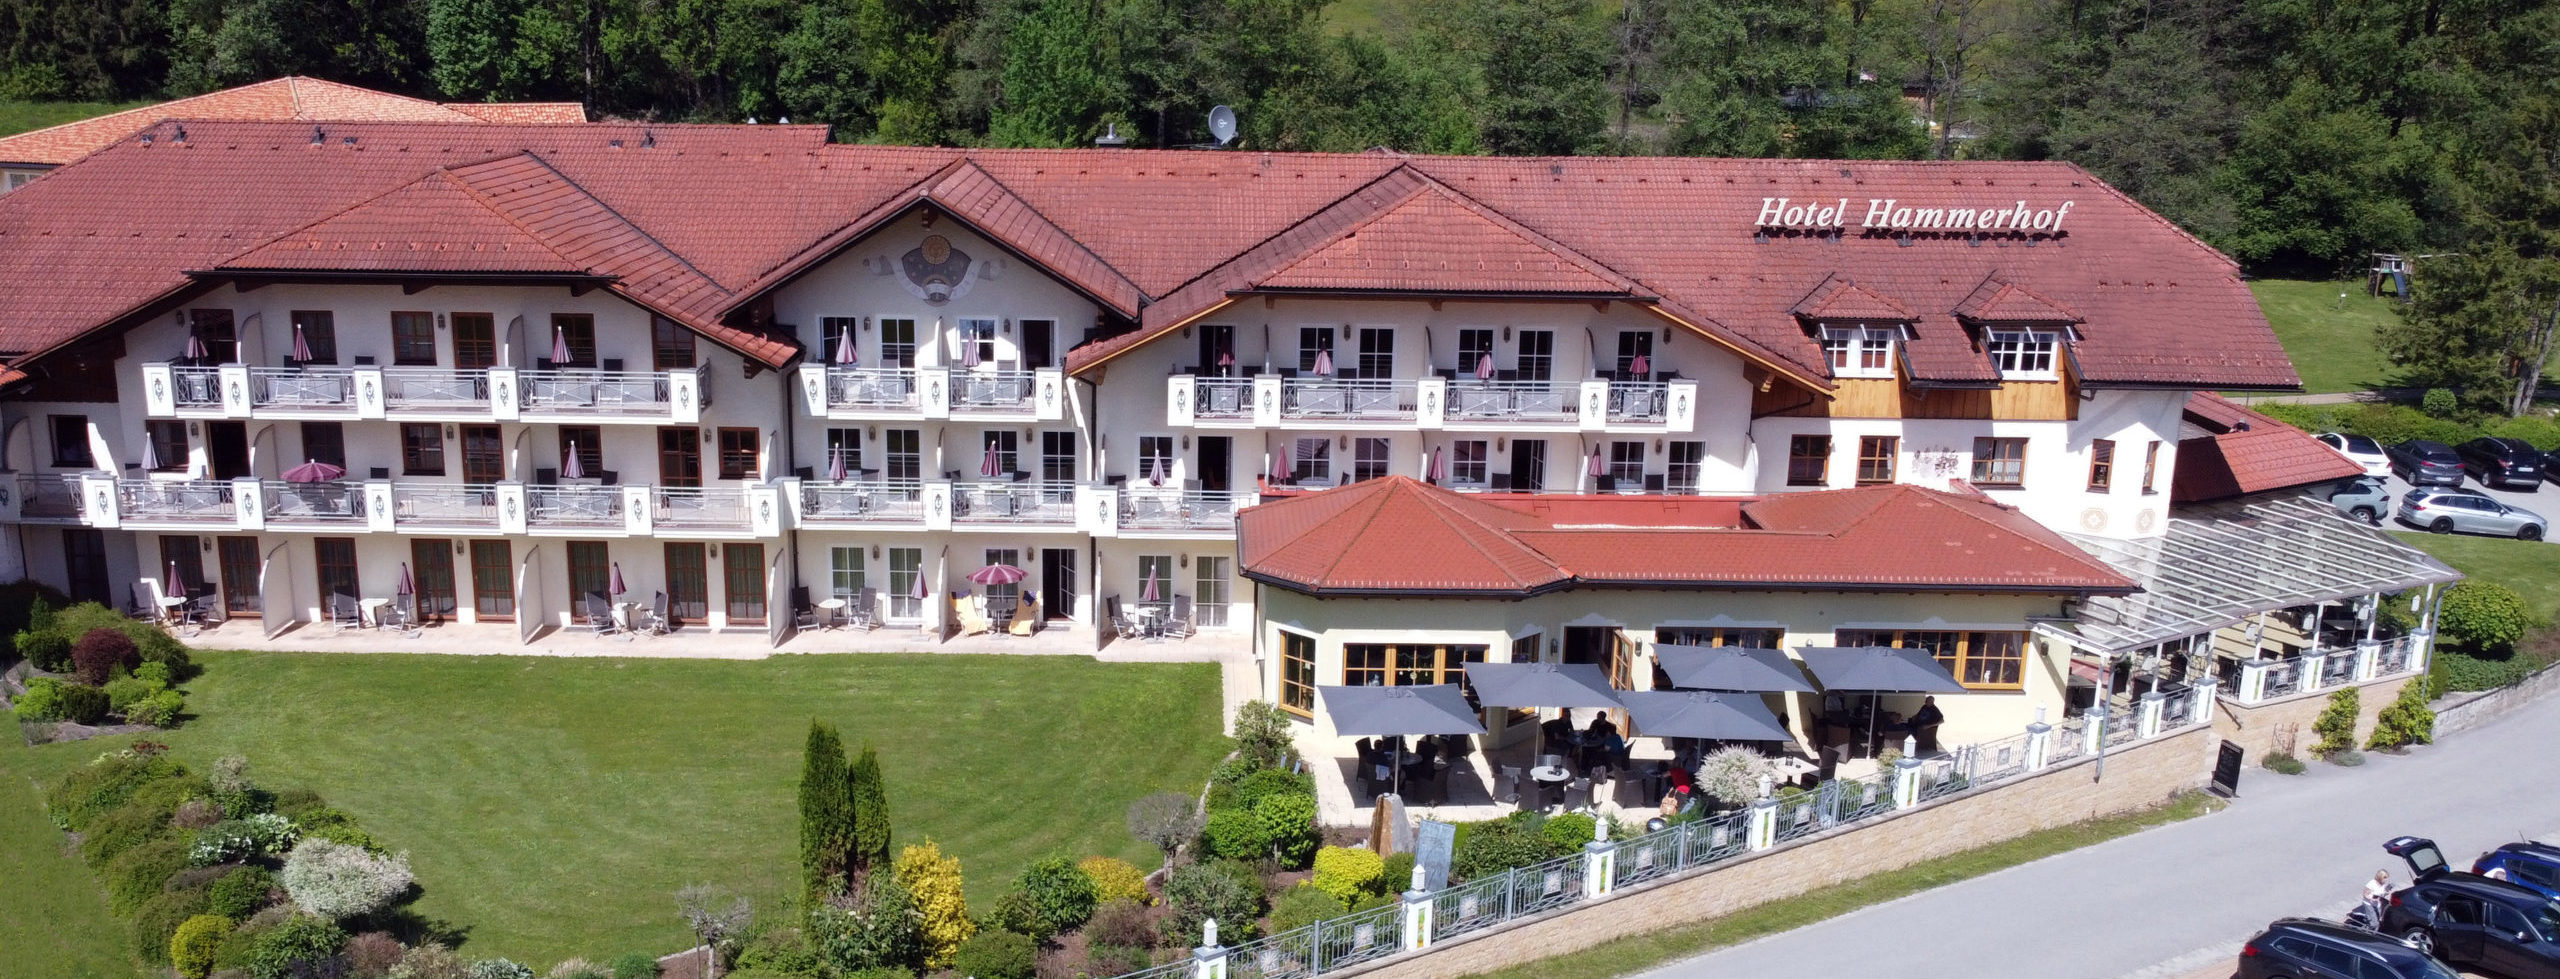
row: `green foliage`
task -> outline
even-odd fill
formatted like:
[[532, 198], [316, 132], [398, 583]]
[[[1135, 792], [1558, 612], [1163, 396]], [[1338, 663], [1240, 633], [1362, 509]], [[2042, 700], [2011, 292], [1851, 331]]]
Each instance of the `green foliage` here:
[[866, 745], [860, 757], [851, 764], [847, 772], [848, 788], [853, 825], [850, 865], [858, 874], [876, 867], [886, 868], [891, 862], [891, 826], [884, 782], [876, 750]]
[[469, 979], [536, 979], [536, 975], [530, 967], [504, 958], [494, 958], [474, 961], [465, 974]]
[[2420, 400], [2420, 410], [2429, 415], [2441, 418], [2449, 418], [2458, 414], [2461, 409], [2460, 398], [2452, 391], [2442, 387], [2430, 387], [2424, 391]]
[[1151, 896], [1147, 886], [1144, 873], [1126, 861], [1109, 857], [1088, 857], [1078, 863], [1078, 867], [1093, 883], [1097, 902], [1128, 900], [1143, 904], [1148, 902]]
[[93, 868], [98, 868], [135, 846], [153, 839], [174, 835], [170, 820], [175, 804], [165, 808], [137, 798], [93, 822], [80, 841], [81, 857]]
[[811, 940], [825, 959], [839, 971], [850, 972], [879, 967], [911, 968], [922, 960], [924, 952], [915, 905], [908, 891], [890, 874], [873, 875], [851, 907], [822, 906], [810, 912], [806, 927]]
[[1322, 840], [1315, 821], [1319, 811], [1314, 795], [1292, 792], [1268, 796], [1255, 803], [1253, 814], [1263, 837], [1282, 866], [1287, 869], [1302, 869], [1308, 866]]
[[1160, 923], [1166, 941], [1178, 945], [1196, 944], [1202, 936], [1202, 922], [1213, 919], [1221, 923], [1221, 942], [1232, 943], [1250, 938], [1251, 924], [1262, 912], [1263, 891], [1247, 869], [1239, 876], [1232, 863], [1190, 863], [1171, 872], [1164, 890], [1166, 913]]
[[1232, 791], [1223, 797], [1224, 807], [1252, 810], [1264, 797], [1287, 793], [1313, 795], [1315, 790], [1311, 776], [1274, 768], [1255, 771], [1236, 782]]
[[2333, 764], [2343, 767], [2359, 767], [2365, 762], [2364, 754], [2352, 748], [2343, 750], [2331, 753], [2325, 756], [2325, 760]]
[[265, 868], [249, 865], [239, 867], [216, 881], [209, 891], [209, 912], [236, 920], [245, 919], [268, 904], [270, 891], [276, 886], [275, 876]]
[[924, 964], [929, 968], [947, 967], [956, 948], [976, 931], [976, 924], [970, 919], [964, 896], [962, 867], [959, 858], [944, 856], [938, 845], [930, 841], [902, 849], [893, 868], [897, 880], [909, 893], [918, 910], [919, 937], [924, 947]]
[[136, 652], [137, 659], [124, 663], [129, 671], [139, 662], [156, 662], [168, 664], [172, 671], [173, 682], [186, 679], [191, 673], [191, 660], [183, 644], [159, 627], [150, 623], [133, 620], [116, 610], [95, 602], [84, 602], [53, 612], [48, 630], [72, 642], [75, 656], [78, 643], [93, 632], [104, 630], [118, 634], [129, 640]]
[[1099, 904], [1081, 932], [1089, 946], [1111, 946], [1145, 948], [1153, 945], [1157, 938], [1154, 923], [1144, 906], [1132, 899], [1107, 900]]
[[2261, 759], [2262, 766], [2276, 773], [2286, 775], [2301, 775], [2307, 770], [2307, 765], [2290, 753], [2269, 753]]
[[952, 959], [951, 967], [954, 972], [977, 979], [1032, 979], [1036, 948], [1033, 940], [1024, 935], [999, 929], [981, 932], [960, 945]]
[[655, 957], [645, 952], [629, 952], [614, 958], [608, 965], [612, 979], [656, 979], [661, 975], [662, 970]]
[[159, 837], [129, 848], [107, 863], [102, 872], [108, 890], [110, 910], [121, 916], [131, 916], [144, 904], [160, 893], [170, 877], [189, 866], [188, 847], [185, 842], [171, 837]]
[[335, 923], [305, 915], [293, 915], [260, 937], [250, 952], [247, 970], [254, 979], [296, 979], [300, 975], [316, 972], [345, 945], [348, 937]]
[[62, 683], [55, 688], [53, 695], [59, 705], [58, 714], [61, 719], [81, 724], [96, 725], [105, 721], [110, 705], [108, 694], [100, 688], [77, 683]]
[[1334, 897], [1338, 902], [1346, 904], [1364, 892], [1374, 890], [1385, 870], [1385, 861], [1372, 850], [1365, 847], [1324, 847], [1316, 852], [1313, 863], [1313, 874], [1307, 885]]
[[2467, 580], [2456, 584], [2442, 594], [2438, 622], [2439, 632], [2446, 639], [2470, 652], [2493, 655], [2510, 651], [2528, 630], [2540, 623], [2540, 618], [2515, 589], [2493, 582]]
[[1541, 827], [1541, 834], [1557, 856], [1580, 852], [1584, 845], [1593, 841], [1596, 828], [1594, 818], [1586, 814], [1568, 812], [1549, 817]]
[[70, 638], [53, 631], [38, 631], [33, 629], [16, 634], [14, 644], [17, 652], [38, 670], [57, 673], [67, 670], [70, 664], [72, 645]]
[[2312, 749], [2313, 753], [2324, 756], [2353, 750], [2355, 743], [2355, 731], [2360, 708], [2358, 687], [2346, 687], [2333, 691], [2329, 696], [2327, 705], [2314, 721], [2313, 730], [2319, 739]]
[[1081, 926], [1091, 915], [1097, 900], [1095, 881], [1063, 855], [1051, 855], [1034, 862], [1015, 880], [1014, 887], [1028, 898], [1032, 917], [1021, 931], [1042, 939]]
[[1451, 869], [1453, 879], [1462, 881], [1476, 879], [1506, 870], [1538, 863], [1555, 855], [1553, 845], [1543, 835], [1543, 820], [1530, 813], [1519, 813], [1509, 817], [1466, 825], [1453, 851]]
[[108, 695], [110, 711], [117, 713], [123, 713], [134, 704], [164, 689], [166, 683], [157, 683], [135, 676], [125, 676], [108, 681], [103, 688]]
[[804, 751], [802, 774], [798, 786], [801, 861], [806, 899], [812, 904], [832, 890], [840, 888], [849, 871], [849, 863], [853, 840], [854, 818], [844, 750], [834, 727], [812, 720]]
[[92, 820], [123, 805], [139, 790], [152, 782], [185, 778], [186, 768], [164, 755], [127, 749], [102, 755], [89, 764], [66, 771], [46, 791], [45, 806], [58, 826], [74, 832], [85, 831]]
[[736, 965], [739, 970], [758, 970], [780, 975], [816, 975], [826, 968], [824, 958], [802, 930], [797, 928], [773, 928], [764, 931], [745, 942], [737, 954]]
[[205, 912], [207, 907], [206, 889], [201, 886], [182, 886], [179, 877], [173, 877], [162, 892], [151, 897], [136, 909], [131, 922], [134, 953], [144, 961], [157, 964], [169, 961], [175, 933], [187, 920]]
[[2405, 683], [2394, 701], [2379, 711], [2375, 730], [2364, 746], [2368, 749], [2395, 750], [2414, 744], [2431, 744], [2436, 715], [2427, 702], [2430, 683], [2422, 681]]
[[177, 929], [169, 946], [168, 954], [179, 974], [186, 979], [203, 979], [212, 971], [215, 954], [233, 926], [232, 919], [216, 914], [200, 914], [189, 918]]
[[1238, 707], [1232, 733], [1237, 743], [1237, 758], [1248, 766], [1250, 771], [1284, 767], [1298, 757], [1294, 740], [1294, 725], [1285, 711], [1269, 701], [1250, 700]]
[[50, 677], [31, 677], [26, 684], [26, 691], [14, 701], [14, 715], [22, 721], [33, 722], [59, 721], [67, 717], [67, 709], [62, 692], [65, 683]]
[[1209, 814], [1203, 833], [1203, 841], [1209, 853], [1216, 856], [1240, 859], [1259, 859], [1268, 853], [1270, 840], [1261, 822], [1252, 811], [1229, 808], [1213, 811]]
[[[2405, 381], [2429, 387], [2429, 399], [2445, 388], [2463, 409], [2519, 416], [2531, 408], [2531, 388], [2553, 351], [2552, 303], [2560, 297], [2560, 265], [2554, 265], [2549, 244], [2529, 245], [2520, 253], [2513, 242], [2479, 241], [2461, 254], [2435, 256], [2418, 263], [2412, 277], [2416, 300], [2405, 308], [2403, 320], [2380, 331], [2379, 347], [2402, 369]], [[2430, 401], [2429, 413], [2441, 414]]]
[[1373, 893], [1388, 895], [1399, 894], [1412, 883], [1412, 876], [1417, 856], [1411, 851], [1403, 851], [1385, 858], [1382, 872], [1371, 888]]
[[183, 714], [185, 703], [183, 695], [176, 690], [161, 690], [130, 706], [125, 712], [127, 722], [165, 728], [175, 727]]
[[1310, 880], [1286, 891], [1273, 903], [1270, 927], [1276, 935], [1348, 913], [1349, 907], [1343, 897]]
[[2469, 692], [2501, 689], [2521, 682], [2534, 674], [2536, 663], [2517, 657], [2489, 659], [2476, 657], [2457, 650], [2440, 648], [2431, 654], [2430, 675], [2432, 685], [2445, 692]]

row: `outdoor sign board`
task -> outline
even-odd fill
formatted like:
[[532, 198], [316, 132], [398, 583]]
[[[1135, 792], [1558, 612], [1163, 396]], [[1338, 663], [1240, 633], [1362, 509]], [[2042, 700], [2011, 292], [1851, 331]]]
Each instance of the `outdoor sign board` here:
[[1447, 887], [1454, 847], [1455, 824], [1428, 820], [1420, 820], [1415, 862], [1425, 871], [1425, 889], [1436, 892]]
[[2223, 741], [2220, 745], [2219, 754], [2210, 785], [2212, 791], [2226, 797], [2236, 796], [2237, 785], [2243, 764], [2244, 749], [2230, 741]]

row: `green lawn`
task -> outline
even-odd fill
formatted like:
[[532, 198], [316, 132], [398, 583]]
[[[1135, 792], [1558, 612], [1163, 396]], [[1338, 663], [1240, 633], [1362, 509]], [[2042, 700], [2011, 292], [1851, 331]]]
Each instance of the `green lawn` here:
[[2546, 620], [2560, 617], [2560, 554], [2551, 543], [2518, 541], [2511, 539], [2397, 531], [2399, 538], [2459, 570], [2472, 579], [2500, 583], [2514, 589]]
[[[567, 957], [674, 951], [691, 941], [673, 913], [672, 891], [695, 881], [744, 890], [762, 911], [786, 908], [797, 886], [795, 785], [809, 718], [836, 723], [851, 746], [879, 746], [898, 845], [932, 838], [963, 860], [972, 903], [991, 901], [1023, 866], [1045, 852], [1116, 855], [1152, 867], [1152, 851], [1125, 832], [1125, 806], [1147, 792], [1196, 790], [1227, 745], [1220, 729], [1220, 679], [1215, 664], [1106, 664], [1069, 656], [853, 655], [780, 657], [760, 662], [207, 652], [189, 706], [203, 717], [161, 737], [191, 766], [240, 752], [262, 785], [315, 788], [392, 846], [409, 850], [424, 891], [419, 912], [467, 929], [467, 951], [545, 965]], [[57, 770], [95, 756], [101, 743], [0, 749], [0, 770]], [[28, 844], [8, 838], [10, 868]], [[0, 892], [24, 891], [13, 872]]]
[[149, 103], [35, 102], [0, 100], [0, 137], [129, 109]]
[[0, 973], [73, 979], [139, 979], [144, 974], [129, 953], [126, 927], [108, 913], [106, 898], [86, 867], [65, 847], [66, 837], [44, 816], [35, 784], [29, 779], [36, 756], [14, 737], [14, 718], [4, 710], [0, 714], [0, 774], [0, 963]]
[[2287, 280], [2256, 280], [2248, 284], [2303, 379], [2305, 393], [2351, 392], [2385, 385], [2391, 367], [2375, 347], [2375, 327], [2394, 320], [2393, 299], [2368, 297], [2361, 283]]

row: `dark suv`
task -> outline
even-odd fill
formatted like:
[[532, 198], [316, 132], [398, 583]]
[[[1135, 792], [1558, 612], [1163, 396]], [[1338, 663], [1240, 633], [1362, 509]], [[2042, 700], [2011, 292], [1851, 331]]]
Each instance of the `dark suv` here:
[[2458, 448], [2457, 453], [2467, 473], [2485, 485], [2521, 488], [2528, 492], [2537, 491], [2542, 479], [2542, 453], [2520, 438], [2481, 437], [2470, 440]]
[[2560, 846], [2537, 842], [2516, 842], [2506, 844], [2481, 856], [2474, 864], [2471, 872], [2487, 876], [2497, 872], [2505, 880], [2560, 899]]
[[2386, 842], [2384, 849], [2406, 860], [2416, 883], [2392, 893], [2385, 907], [2381, 930], [2452, 964], [2486, 969], [2514, 979], [2560, 979], [2560, 904], [2543, 894], [2511, 882], [2449, 870], [2435, 842], [2423, 838], [2403, 837]]
[[2387, 452], [2392, 472], [2414, 486], [2436, 485], [2454, 487], [2462, 485], [2464, 474], [2463, 460], [2456, 451], [2443, 443], [2430, 440], [2410, 440], [2392, 446]]
[[2310, 979], [2456, 979], [2453, 972], [2418, 949], [2368, 931], [2318, 919], [2288, 918], [2271, 923], [2267, 929], [2245, 943], [2238, 959], [2235, 979]]

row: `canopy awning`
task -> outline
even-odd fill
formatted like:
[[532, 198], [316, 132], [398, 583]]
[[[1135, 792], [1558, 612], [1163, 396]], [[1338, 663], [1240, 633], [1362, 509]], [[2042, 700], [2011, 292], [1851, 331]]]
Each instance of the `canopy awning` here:
[[2140, 583], [2142, 590], [2127, 596], [2090, 596], [2070, 619], [2036, 621], [2034, 631], [2085, 652], [2113, 655], [2234, 625], [2257, 613], [2461, 580], [2462, 574], [2383, 531], [2350, 520], [2319, 500], [2292, 498], [2255, 502], [2235, 501], [2180, 509], [2161, 536], [2129, 540], [2065, 534], [2073, 542]]

